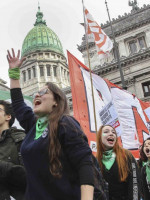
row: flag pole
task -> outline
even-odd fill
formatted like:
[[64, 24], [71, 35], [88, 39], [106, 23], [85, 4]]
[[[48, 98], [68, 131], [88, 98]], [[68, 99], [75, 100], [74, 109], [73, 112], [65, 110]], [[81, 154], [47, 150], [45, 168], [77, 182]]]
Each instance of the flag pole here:
[[121, 65], [119, 52], [117, 46], [116, 39], [115, 41], [115, 36], [113, 30], [112, 24], [110, 16], [108, 7], [107, 2], [106, 0], [105, 0], [106, 8], [109, 20], [109, 21], [111, 28], [112, 35], [114, 43], [114, 48], [116, 55], [119, 68], [121, 80], [122, 86], [123, 89], [127, 90], [127, 86], [126, 86], [123, 73]]
[[93, 82], [92, 75], [91, 66], [89, 52], [88, 44], [88, 40], [86, 32], [86, 24], [85, 19], [84, 8], [84, 4], [83, 0], [82, 0], [83, 10], [84, 23], [85, 33], [86, 46], [87, 50], [88, 61], [90, 76], [91, 85], [92, 95], [93, 107], [94, 115], [95, 127], [96, 135], [97, 133], [97, 122], [96, 117], [95, 102], [94, 95]]

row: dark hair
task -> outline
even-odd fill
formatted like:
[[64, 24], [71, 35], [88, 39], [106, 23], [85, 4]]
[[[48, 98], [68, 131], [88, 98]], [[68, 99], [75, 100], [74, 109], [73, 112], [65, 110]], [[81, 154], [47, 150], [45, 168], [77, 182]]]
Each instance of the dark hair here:
[[10, 128], [13, 124], [15, 120], [15, 116], [12, 106], [12, 104], [7, 101], [1, 100], [0, 101], [0, 105], [3, 105], [5, 113], [7, 114], [5, 115], [11, 115], [11, 118], [9, 122], [9, 126]]
[[150, 140], [150, 137], [148, 138], [144, 141], [140, 150], [140, 157], [142, 161], [146, 162], [148, 159], [146, 155], [145, 154], [143, 148], [144, 150], [144, 145], [147, 140]]
[[50, 125], [49, 127], [50, 131], [49, 138], [49, 148], [50, 166], [50, 171], [54, 177], [59, 177], [61, 176], [61, 171], [62, 167], [61, 163], [59, 159], [61, 151], [61, 147], [58, 136], [57, 135], [58, 123], [61, 117], [65, 115], [69, 115], [69, 110], [66, 96], [59, 87], [54, 84], [50, 82], [49, 82], [45, 84], [53, 94], [54, 96], [54, 98], [57, 104], [57, 106], [53, 106], [53, 109], [50, 115], [49, 120]]
[[[113, 150], [116, 154], [116, 159], [118, 166], [119, 174], [119, 178], [121, 182], [126, 181], [127, 177], [129, 173], [129, 168], [127, 164], [128, 157], [129, 158], [131, 158], [131, 153], [127, 150], [121, 147], [118, 142], [118, 138], [116, 136], [116, 142], [113, 148]], [[104, 169], [103, 171], [103, 167], [102, 160], [103, 154], [106, 150], [103, 143], [102, 142], [102, 131], [105, 126], [109, 126], [112, 127], [116, 134], [117, 135], [115, 128], [110, 125], [105, 125], [101, 126], [97, 134], [97, 159], [101, 168], [103, 174]]]

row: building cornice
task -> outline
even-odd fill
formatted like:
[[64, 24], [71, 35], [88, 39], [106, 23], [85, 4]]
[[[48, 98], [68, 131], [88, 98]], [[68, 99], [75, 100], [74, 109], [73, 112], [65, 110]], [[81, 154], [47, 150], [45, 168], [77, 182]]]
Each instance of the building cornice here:
[[22, 69], [29, 66], [30, 65], [35, 63], [36, 62], [40, 64], [41, 63], [45, 63], [49, 64], [53, 63], [58, 64], [60, 63], [61, 64], [65, 67], [68, 68], [68, 65], [63, 62], [64, 61], [57, 60], [43, 59], [38, 58], [36, 59], [30, 59], [25, 61], [21, 67], [21, 69]]
[[[120, 59], [121, 67], [124, 67], [138, 62], [139, 61], [144, 60], [150, 57], [150, 48], [147, 48], [147, 49], [139, 51], [138, 53], [132, 54], [130, 56], [126, 57], [121, 57]], [[113, 71], [119, 68], [117, 64], [116, 60], [114, 60], [110, 63], [104, 63], [101, 67], [100, 65], [96, 67], [93, 71], [95, 74], [100, 75], [104, 75], [111, 71]]]

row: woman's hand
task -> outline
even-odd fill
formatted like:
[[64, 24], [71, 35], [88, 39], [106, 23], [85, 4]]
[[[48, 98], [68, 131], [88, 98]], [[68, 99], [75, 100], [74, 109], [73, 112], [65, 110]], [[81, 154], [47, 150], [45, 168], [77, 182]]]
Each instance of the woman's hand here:
[[23, 62], [26, 58], [24, 57], [20, 59], [20, 50], [18, 50], [18, 53], [16, 57], [15, 54], [13, 47], [12, 49], [12, 56], [9, 51], [8, 49], [7, 52], [8, 52], [7, 59], [9, 64], [9, 68], [12, 69], [13, 68], [20, 67], [21, 66]]

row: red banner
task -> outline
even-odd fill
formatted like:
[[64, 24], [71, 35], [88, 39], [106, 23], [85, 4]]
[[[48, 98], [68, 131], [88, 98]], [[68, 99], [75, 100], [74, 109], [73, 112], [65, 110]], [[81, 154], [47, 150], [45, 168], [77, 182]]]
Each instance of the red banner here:
[[[124, 148], [131, 150], [134, 156], [138, 158], [139, 156], [138, 149], [139, 147], [147, 137], [150, 137], [150, 102], [144, 102], [140, 100], [134, 95], [131, 94], [127, 91], [123, 90], [116, 85], [107, 80], [105, 80], [93, 73], [92, 74], [94, 95], [97, 125], [97, 130], [104, 124], [109, 124], [115, 127], [119, 138], [120, 142]], [[83, 129], [89, 140], [89, 144], [93, 152], [96, 152], [96, 137], [94, 115], [92, 98], [90, 78], [89, 72], [88, 68], [69, 52], [68, 53], [68, 59], [70, 75], [71, 86], [73, 106], [74, 117], [79, 121]]]

